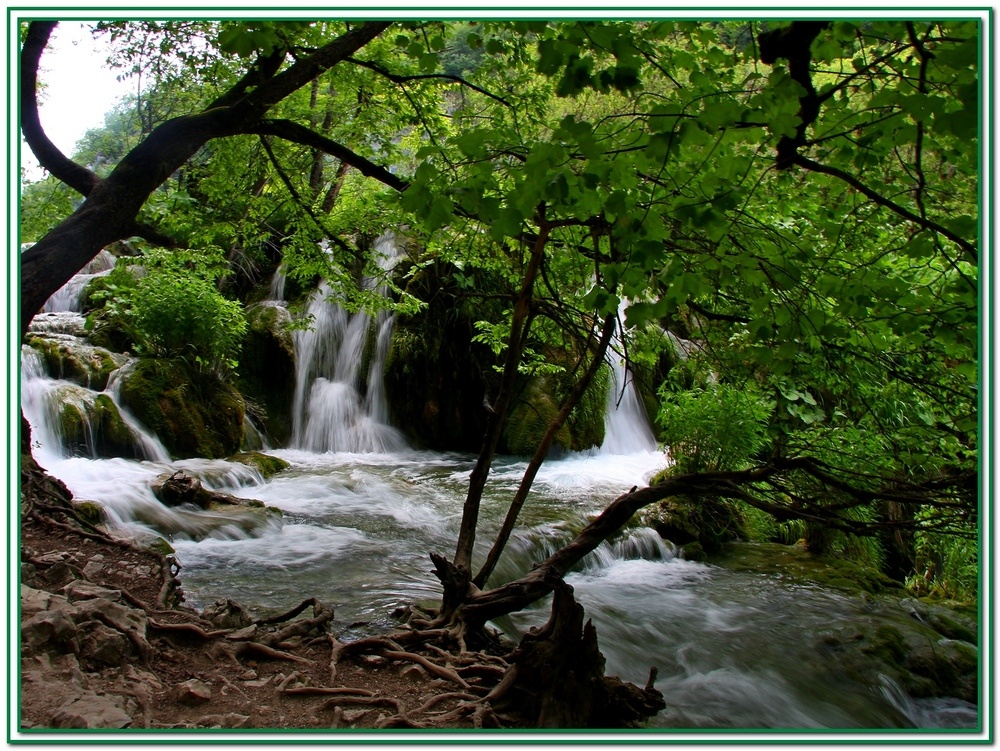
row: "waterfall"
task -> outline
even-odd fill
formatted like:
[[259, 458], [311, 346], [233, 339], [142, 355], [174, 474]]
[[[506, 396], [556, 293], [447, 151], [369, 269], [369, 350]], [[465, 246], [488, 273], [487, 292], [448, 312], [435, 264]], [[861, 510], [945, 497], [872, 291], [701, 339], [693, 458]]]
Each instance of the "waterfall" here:
[[617, 332], [610, 349], [611, 353], [610, 361], [612, 372], [605, 415], [605, 439], [598, 453], [609, 455], [618, 455], [655, 452], [658, 447], [644, 408], [640, 400], [632, 378], [618, 355], [621, 338]]
[[106, 275], [114, 268], [116, 257], [107, 250], [103, 250], [92, 259], [80, 272], [73, 277], [47, 300], [43, 308], [45, 313], [68, 311], [79, 312], [81, 307], [80, 299], [85, 288], [94, 278]]
[[[296, 381], [293, 402], [293, 446], [313, 452], [383, 453], [405, 449], [405, 442], [399, 432], [387, 424], [388, 412], [382, 382], [382, 371], [388, 351], [394, 317], [389, 311], [382, 310], [374, 317], [362, 311], [351, 313], [330, 300], [333, 290], [325, 281], [314, 294], [308, 307], [313, 327], [293, 334], [296, 357]], [[392, 234], [385, 234], [375, 243], [375, 250], [384, 272], [390, 270], [396, 261], [397, 251]], [[362, 280], [366, 289], [385, 291], [374, 277]]]

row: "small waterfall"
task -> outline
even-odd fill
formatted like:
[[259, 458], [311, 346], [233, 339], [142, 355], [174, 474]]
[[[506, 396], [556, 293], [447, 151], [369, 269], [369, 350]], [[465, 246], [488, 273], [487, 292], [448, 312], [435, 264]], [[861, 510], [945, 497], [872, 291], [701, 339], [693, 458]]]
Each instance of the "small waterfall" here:
[[93, 259], [77, 274], [73, 277], [61, 288], [52, 295], [43, 307], [43, 312], [49, 313], [67, 311], [78, 312], [82, 308], [80, 299], [85, 288], [94, 278], [108, 274], [114, 267], [117, 258], [107, 250], [103, 250]]
[[[310, 330], [294, 332], [293, 339], [296, 352], [296, 383], [293, 401], [293, 446], [312, 452], [384, 453], [404, 449], [405, 443], [400, 433], [387, 424], [388, 413], [382, 382], [382, 371], [388, 351], [394, 317], [389, 311], [381, 311], [374, 317], [361, 311], [352, 314], [329, 300], [333, 290], [324, 282], [313, 296], [308, 308], [313, 324]], [[397, 260], [393, 235], [387, 233], [377, 241], [375, 247], [383, 270], [388, 271]], [[367, 289], [377, 289], [377, 279], [370, 278], [363, 280]], [[367, 382], [364, 377], [366, 364], [368, 371]]]
[[287, 277], [286, 271], [284, 265], [280, 265], [276, 270], [272, 278], [269, 289], [268, 301], [285, 302], [285, 289]]
[[618, 334], [612, 342], [610, 362], [612, 373], [605, 416], [605, 439], [598, 453], [609, 455], [620, 455], [655, 452], [658, 447], [644, 408], [640, 400], [632, 378], [617, 353], [620, 341]]

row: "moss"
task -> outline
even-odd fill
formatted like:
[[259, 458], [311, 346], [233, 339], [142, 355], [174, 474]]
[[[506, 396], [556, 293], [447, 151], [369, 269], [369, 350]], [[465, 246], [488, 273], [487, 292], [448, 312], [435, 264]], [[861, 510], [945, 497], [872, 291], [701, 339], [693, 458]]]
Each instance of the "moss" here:
[[165, 538], [161, 537], [155, 537], [144, 544], [146, 548], [151, 551], [165, 556], [175, 554], [175, 550]]
[[47, 373], [54, 378], [70, 381], [97, 391], [105, 389], [111, 374], [123, 364], [124, 358], [101, 347], [89, 346], [74, 340], [55, 338], [29, 334], [24, 341], [41, 354]]
[[73, 503], [74, 508], [78, 515], [90, 524], [97, 525], [104, 523], [107, 519], [106, 511], [102, 505], [93, 501], [82, 501]]
[[250, 306], [246, 313], [249, 327], [239, 358], [240, 366], [238, 378], [239, 388], [249, 401], [260, 406], [254, 413], [254, 417], [272, 441], [284, 445], [292, 435], [292, 404], [295, 386], [295, 355], [292, 334], [287, 324], [291, 322], [291, 317], [286, 308], [269, 304]]
[[873, 656], [886, 663], [902, 666], [907, 656], [906, 640], [901, 632], [893, 626], [883, 624], [878, 626], [872, 641], [862, 650], [867, 654]]
[[266, 480], [291, 466], [288, 461], [260, 452], [254, 451], [252, 452], [242, 452], [228, 457], [229, 461], [236, 462], [255, 467]]
[[[495, 310], [496, 300], [473, 302], [466, 292], [456, 286], [453, 265], [433, 263], [426, 267], [414, 270], [410, 279], [405, 282], [407, 292], [427, 304], [418, 313], [397, 316], [383, 375], [391, 422], [405, 433], [411, 444], [436, 450], [479, 452], [486, 427], [487, 412], [483, 406], [484, 396], [495, 394], [500, 376], [492, 369], [500, 361], [486, 346], [473, 341], [476, 320], [498, 320], [503, 312]], [[489, 279], [484, 272], [475, 272], [479, 281], [475, 289], [490, 293], [502, 289], [501, 283]], [[395, 273], [402, 274], [407, 266], [400, 264]]]
[[707, 559], [707, 555], [702, 545], [698, 542], [692, 542], [683, 546], [682, 552], [682, 556], [685, 560], [696, 561], [704, 561]]
[[739, 521], [731, 505], [718, 499], [707, 497], [672, 496], [643, 513], [644, 522], [654, 528], [661, 537], [677, 545], [686, 545], [696, 542], [708, 553], [718, 552], [724, 542], [736, 539], [739, 528]]
[[712, 558], [712, 562], [729, 569], [779, 573], [790, 580], [804, 583], [809, 582], [854, 593], [865, 592], [872, 594], [890, 593], [902, 594], [904, 590], [901, 583], [891, 579], [880, 572], [851, 561], [833, 557], [816, 555], [800, 545], [784, 545], [773, 543], [733, 543], [725, 544]]
[[66, 386], [58, 391], [57, 395], [61, 402], [58, 415], [58, 429], [66, 451], [74, 455], [102, 458], [143, 458], [133, 430], [124, 422], [114, 400], [108, 394], [96, 394], [76, 386]]
[[[509, 454], [528, 456], [533, 454], [559, 411], [559, 405], [553, 396], [552, 376], [533, 378], [528, 382], [518, 400], [510, 409], [503, 434], [503, 447]], [[568, 425], [564, 424], [557, 433], [554, 442], [566, 450], [572, 447], [572, 435]]]
[[181, 360], [144, 358], [137, 361], [122, 375], [121, 396], [123, 402], [143, 424], [153, 431], [172, 455], [183, 458], [192, 457], [221, 458], [235, 453], [239, 448], [242, 437], [245, 406], [243, 399], [235, 389], [213, 374], [197, 371]]

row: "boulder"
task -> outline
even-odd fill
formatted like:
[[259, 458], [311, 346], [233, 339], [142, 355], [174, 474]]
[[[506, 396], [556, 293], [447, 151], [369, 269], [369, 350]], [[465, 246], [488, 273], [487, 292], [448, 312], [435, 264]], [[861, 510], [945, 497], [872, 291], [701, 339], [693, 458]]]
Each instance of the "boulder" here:
[[52, 333], [44, 335], [30, 333], [25, 340], [26, 344], [40, 353], [47, 373], [54, 379], [67, 380], [97, 391], [102, 391], [106, 388], [110, 375], [127, 361], [127, 356], [112, 352], [107, 349], [86, 344], [76, 336]]
[[287, 308], [274, 301], [265, 301], [248, 307], [245, 312], [248, 324], [248, 330], [239, 359], [240, 363], [238, 381], [240, 390], [245, 396], [255, 421], [276, 445], [286, 444], [291, 435], [292, 425], [292, 404], [295, 388], [295, 354], [290, 325], [292, 320]]
[[68, 700], [52, 715], [51, 726], [55, 728], [74, 728], [95, 729], [99, 728], [118, 729], [129, 727], [133, 720], [122, 708], [122, 701], [120, 697], [98, 695], [92, 691], [88, 691], [80, 696]]
[[243, 425], [246, 406], [242, 396], [230, 385], [213, 373], [198, 370], [180, 359], [139, 358], [129, 363], [121, 372], [121, 401], [143, 425], [155, 433], [171, 455], [181, 458], [222, 458], [238, 451], [243, 437]]

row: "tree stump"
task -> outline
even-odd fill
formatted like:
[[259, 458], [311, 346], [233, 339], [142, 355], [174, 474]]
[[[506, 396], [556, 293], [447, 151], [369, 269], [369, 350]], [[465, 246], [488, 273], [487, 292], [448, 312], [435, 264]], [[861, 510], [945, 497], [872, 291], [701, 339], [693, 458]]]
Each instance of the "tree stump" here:
[[541, 629], [533, 629], [525, 635], [511, 657], [513, 677], [506, 692], [496, 700], [497, 709], [511, 709], [535, 720], [536, 726], [542, 728], [617, 728], [638, 726], [666, 706], [661, 693], [652, 687], [652, 677], [644, 689], [604, 675], [605, 659], [598, 646], [596, 630], [589, 618], [584, 625], [584, 608], [574, 600], [572, 587], [561, 580], [555, 587], [551, 618]]

